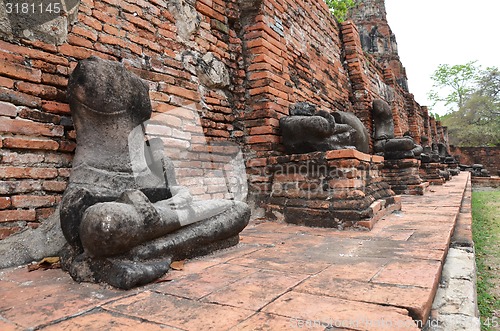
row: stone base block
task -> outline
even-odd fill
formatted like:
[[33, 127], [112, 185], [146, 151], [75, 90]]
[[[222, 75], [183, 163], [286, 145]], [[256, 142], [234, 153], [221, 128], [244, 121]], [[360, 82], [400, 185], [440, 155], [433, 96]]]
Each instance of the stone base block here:
[[433, 185], [442, 185], [446, 181], [446, 177], [444, 174], [447, 168], [447, 164], [435, 163], [422, 163], [420, 166], [419, 172], [422, 179], [428, 182]]
[[422, 179], [419, 172], [420, 160], [414, 159], [400, 159], [396, 160], [384, 160], [384, 167], [382, 173], [385, 180], [390, 186], [393, 191], [397, 194], [423, 195], [430, 184]]
[[[267, 218], [294, 224], [316, 227], [324, 227], [340, 229], [355, 227], [371, 229], [377, 220], [395, 210], [401, 210], [400, 199], [383, 179], [380, 173], [383, 166], [383, 158], [362, 153], [355, 150], [334, 150], [334, 151], [299, 154], [275, 157], [270, 157], [264, 160], [249, 162], [252, 172], [267, 175], [252, 178], [260, 180], [255, 187], [251, 176], [252, 189], [251, 193], [256, 205], [264, 209]], [[251, 166], [259, 165], [259, 170]], [[262, 190], [263, 187], [269, 187], [269, 190]], [[261, 181], [266, 178], [265, 184]]]

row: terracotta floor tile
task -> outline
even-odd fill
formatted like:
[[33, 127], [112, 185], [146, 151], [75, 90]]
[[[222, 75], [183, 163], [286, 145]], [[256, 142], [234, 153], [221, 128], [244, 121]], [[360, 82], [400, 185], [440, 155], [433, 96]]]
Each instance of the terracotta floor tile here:
[[168, 331], [180, 330], [175, 328], [148, 322], [139, 319], [122, 316], [105, 311], [97, 311], [75, 317], [49, 326], [41, 329], [45, 331], [100, 331], [104, 330], [109, 331]]
[[213, 304], [205, 303], [169, 295], [150, 292], [144, 292], [137, 295], [119, 300], [119, 301], [104, 306], [105, 309], [140, 318], [142, 318], [151, 322], [161, 323], [186, 330], [191, 330], [195, 331], [204, 330], [226, 330], [238, 324], [255, 313], [253, 311]]
[[263, 311], [291, 318], [303, 320], [311, 322], [319, 322], [325, 325], [332, 325], [336, 327], [342, 327], [355, 330], [402, 330], [404, 325], [406, 330], [419, 330], [416, 326], [406, 310], [397, 308], [344, 300], [337, 298], [325, 296], [314, 295], [292, 291], [281, 297], [263, 309]]
[[258, 269], [230, 264], [220, 264], [205, 269], [200, 272], [188, 274], [186, 276], [164, 283], [159, 284], [153, 288], [154, 290], [160, 292], [175, 295], [186, 298], [199, 299], [242, 278], [250, 275], [258, 271]]
[[24, 283], [20, 285], [12, 282], [0, 281], [0, 306], [1, 316], [6, 319], [27, 328], [34, 327], [88, 310], [111, 299], [126, 295], [127, 292], [109, 289], [99, 285], [93, 284], [79, 284], [72, 281], [68, 284], [65, 280], [61, 281], [54, 279], [52, 284], [39, 284], [35, 282]]
[[302, 275], [294, 273], [287, 274], [275, 271], [264, 270], [252, 274], [218, 290], [205, 297], [202, 301], [216, 303], [253, 310], [257, 311], [279, 296], [281, 295], [308, 277], [310, 275]]
[[306, 325], [306, 321], [264, 313], [258, 313], [231, 329], [231, 331], [280, 331], [301, 330], [324, 331], [326, 326], [321, 323]]
[[261, 269], [267, 269], [288, 272], [292, 271], [301, 274], [314, 274], [328, 267], [331, 263], [320, 261], [314, 259], [304, 251], [290, 249], [289, 247], [283, 247], [281, 246], [263, 249], [240, 258], [233, 259], [229, 263], [243, 266], [254, 267]]
[[331, 278], [329, 274], [325, 271], [308, 279], [294, 289], [294, 291], [307, 293], [317, 295], [326, 295], [352, 301], [357, 301], [406, 308], [421, 321], [427, 320], [431, 307], [433, 299], [433, 294], [429, 289], [417, 287], [392, 285], [378, 284], [367, 282]]
[[368, 282], [391, 260], [386, 258], [375, 258], [353, 257], [345, 257], [345, 258], [337, 260], [336, 263], [318, 274], [310, 278], [310, 280], [322, 278], [331, 279], [359, 280]]
[[207, 262], [210, 263], [214, 262], [216, 264], [220, 263], [224, 263], [233, 259], [238, 258], [259, 250], [263, 248], [257, 245], [241, 243], [237, 245], [226, 249], [217, 251], [205, 256], [200, 257], [197, 259], [202, 259]]
[[10, 323], [0, 320], [0, 330], [5, 331], [20, 331], [24, 329], [22, 328], [11, 323]]
[[[429, 247], [425, 245], [420, 245], [417, 247], [413, 245], [407, 249], [400, 250], [395, 252], [395, 256], [400, 258], [404, 258], [423, 259], [430, 260], [443, 261], [445, 254], [445, 250], [437, 249], [426, 249]], [[422, 246], [424, 248], [418, 248]]]
[[398, 260], [388, 263], [372, 280], [372, 282], [377, 283], [394, 284], [399, 285], [418, 286], [428, 288], [432, 288], [437, 285], [441, 274], [441, 261], [425, 260]]
[[243, 235], [246, 233], [259, 233], [263, 232], [274, 233], [281, 233], [296, 234], [308, 229], [308, 228], [300, 226], [291, 225], [287, 224], [267, 221], [256, 225], [251, 224], [244, 229], [242, 233]]
[[39, 283], [53, 282], [54, 278], [61, 280], [62, 279], [67, 279], [68, 283], [73, 281], [69, 275], [69, 274], [65, 272], [60, 269], [38, 270], [29, 272], [27, 266], [22, 266], [20, 267], [0, 270], [0, 280], [6, 280], [18, 283], [27, 283], [35, 281]]

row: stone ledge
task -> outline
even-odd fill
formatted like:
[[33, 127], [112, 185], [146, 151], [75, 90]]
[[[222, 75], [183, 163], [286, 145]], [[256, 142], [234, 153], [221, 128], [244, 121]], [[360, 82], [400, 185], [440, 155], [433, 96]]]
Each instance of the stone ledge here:
[[396, 194], [423, 195], [430, 184], [421, 178], [419, 167], [421, 163], [419, 159], [401, 159], [399, 160], [385, 160], [382, 172], [385, 181], [390, 185], [392, 190], [394, 190]]
[[266, 160], [262, 159], [246, 162], [256, 167], [256, 173], [265, 174], [254, 177], [255, 181], [260, 181], [266, 184], [267, 190], [259, 190], [252, 195], [255, 203], [264, 209], [268, 219], [313, 227], [325, 227], [343, 229], [353, 227], [359, 227], [371, 229], [377, 220], [395, 210], [401, 210], [400, 201], [388, 184], [383, 182], [381, 171], [384, 158], [362, 153], [355, 150], [347, 149], [312, 153], [270, 157]]

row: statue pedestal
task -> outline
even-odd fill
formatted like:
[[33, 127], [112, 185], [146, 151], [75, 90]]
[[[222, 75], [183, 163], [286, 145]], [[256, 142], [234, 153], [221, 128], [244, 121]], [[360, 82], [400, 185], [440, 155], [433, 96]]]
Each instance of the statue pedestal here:
[[390, 186], [393, 191], [397, 194], [423, 195], [430, 184], [422, 179], [419, 172], [420, 160], [416, 159], [397, 159], [395, 160], [385, 160], [382, 172], [384, 179]]
[[395, 210], [401, 210], [401, 200], [379, 174], [383, 166], [383, 157], [368, 155], [355, 150], [347, 149], [272, 157], [264, 159], [249, 160], [250, 174], [261, 174], [250, 178], [253, 196], [256, 206], [263, 209], [268, 219], [306, 226], [342, 229], [354, 227], [371, 229], [379, 219]]
[[422, 163], [419, 170], [421, 178], [433, 185], [442, 185], [446, 180], [446, 176], [444, 176], [444, 172], [447, 171], [447, 165], [440, 163]]

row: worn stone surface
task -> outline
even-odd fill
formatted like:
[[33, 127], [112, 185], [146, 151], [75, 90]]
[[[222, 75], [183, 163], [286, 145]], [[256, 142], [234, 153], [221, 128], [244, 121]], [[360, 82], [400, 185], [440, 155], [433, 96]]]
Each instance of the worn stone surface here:
[[61, 251], [66, 241], [61, 230], [59, 218], [59, 214], [57, 212], [36, 229], [27, 229], [16, 235], [12, 236], [0, 241], [0, 253], [3, 257], [0, 261], [0, 269], [20, 265], [34, 261], [40, 260], [48, 256], [57, 256]]
[[431, 317], [433, 324], [429, 330], [437, 331], [440, 330], [480, 330], [480, 326], [479, 313], [477, 304], [476, 271], [474, 247], [471, 226], [472, 221], [471, 208], [471, 185], [469, 183], [463, 198], [461, 207], [457, 219], [457, 225], [451, 239], [451, 248], [449, 249], [443, 269], [441, 280], [432, 306]]
[[379, 99], [375, 99], [373, 103], [374, 137], [374, 152], [384, 156], [387, 159], [402, 159], [406, 158], [419, 157], [423, 150], [421, 146], [416, 144], [411, 136], [395, 137], [393, 114], [390, 106], [386, 101]]
[[268, 218], [293, 224], [341, 229], [353, 228], [362, 228], [371, 229], [379, 219], [395, 210], [401, 209], [400, 201], [388, 184], [382, 180], [383, 158], [362, 153], [353, 149], [346, 149], [302, 154], [294, 154], [285, 156], [271, 157], [258, 164], [249, 163], [253, 170], [268, 174], [270, 188], [263, 190], [255, 197]]
[[[4, 299], [0, 305], [0, 320], [12, 329], [64, 329], [72, 325], [86, 327], [91, 324], [106, 328], [116, 325], [152, 329], [157, 327], [190, 330], [206, 329], [265, 330], [315, 329], [323, 330], [329, 326], [352, 330], [414, 330], [434, 325], [427, 321], [440, 275], [438, 271], [445, 257], [458, 213], [470, 207], [470, 201], [461, 205], [464, 189], [470, 174], [463, 173], [424, 196], [403, 196], [404, 207], [402, 211], [383, 218], [369, 231], [337, 231], [268, 222], [253, 223], [243, 230], [239, 245], [203, 257], [187, 261], [177, 270], [171, 270], [158, 282], [126, 292], [111, 289], [106, 285], [73, 282], [68, 275], [58, 270], [28, 272], [25, 268], [5, 269], [0, 272], [0, 294]], [[479, 325], [473, 320], [466, 321], [462, 315], [442, 315], [440, 319], [430, 321], [444, 330], [474, 330], [469, 327]], [[450, 250], [450, 256], [458, 256]]]
[[[66, 7], [78, 7], [78, 20], [68, 28], [67, 41], [57, 46], [49, 40], [40, 38], [13, 40], [1, 34], [0, 47], [3, 51], [0, 66], [0, 130], [2, 134], [0, 172], [5, 179], [0, 184], [0, 191], [3, 197], [23, 195], [24, 207], [10, 206], [0, 211], [0, 239], [26, 228], [39, 226], [56, 206], [40, 206], [40, 196], [51, 195], [50, 199], [60, 199], [67, 183], [75, 146], [75, 134], [69, 106], [64, 91], [76, 61], [93, 55], [123, 63], [148, 83], [154, 112], [168, 117], [168, 121], [158, 120], [150, 132], [171, 147], [169, 155], [179, 170], [178, 178], [182, 185], [189, 187], [193, 196], [209, 199], [232, 198], [210, 179], [209, 169], [224, 170], [231, 158], [225, 149], [218, 146], [199, 159], [199, 152], [213, 141], [231, 142], [245, 151], [245, 157], [256, 160], [284, 153], [279, 130], [279, 118], [286, 114], [291, 104], [303, 101], [319, 105], [323, 108], [354, 113], [367, 129], [370, 137], [373, 133], [371, 109], [372, 98], [389, 99], [394, 111], [396, 137], [410, 131], [418, 144], [420, 135], [427, 135], [432, 142], [444, 142], [444, 132], [436, 121], [432, 121], [427, 109], [417, 104], [411, 94], [401, 88], [400, 79], [404, 74], [397, 61], [377, 63], [378, 53], [363, 50], [361, 39], [376, 26], [374, 37], [378, 42], [385, 42], [391, 59], [397, 59], [397, 51], [387, 22], [372, 14], [383, 15], [381, 0], [375, 6], [355, 8], [361, 12], [372, 13], [362, 22], [349, 20], [339, 25], [324, 4], [315, 0], [285, 0], [279, 7], [271, 0], [245, 1], [232, 0], [214, 1], [89, 1], [65, 0]], [[197, 60], [210, 52], [225, 65], [232, 79], [228, 87], [211, 87], [200, 84], [201, 74], [196, 70]], [[269, 184], [265, 175], [249, 171], [250, 192], [268, 189]], [[198, 54], [190, 67], [184, 66], [185, 54]], [[0, 17], [3, 32], [11, 28], [7, 17]], [[205, 178], [203, 185], [198, 184], [200, 176]], [[385, 52], [387, 48], [380, 46], [378, 51]]]
[[9, 2], [0, 4], [0, 34], [9, 39], [27, 39], [35, 41], [40, 40], [49, 43], [59, 45], [66, 42], [68, 33], [69, 26], [76, 21], [80, 0], [57, 0], [48, 3], [37, 1], [26, 1], [24, 7], [22, 2]]
[[229, 72], [227, 68], [224, 63], [219, 60], [213, 53], [209, 52], [197, 59], [197, 72], [201, 83], [206, 86], [210, 88], [224, 88], [230, 86], [230, 79]]
[[352, 113], [340, 111], [329, 112], [322, 110], [318, 110], [315, 105], [305, 102], [298, 102], [289, 109], [290, 116], [280, 118], [280, 127], [283, 143], [287, 152], [291, 154], [298, 154], [319, 151], [338, 150], [343, 149], [354, 148], [364, 153], [368, 153], [369, 149], [369, 136], [367, 131], [362, 122]]
[[103, 281], [120, 288], [127, 289], [150, 282], [164, 274], [168, 270], [171, 261], [206, 253], [219, 248], [224, 248], [238, 243], [238, 234], [248, 223], [250, 212], [248, 206], [242, 202], [221, 200], [193, 201], [188, 189], [177, 185], [171, 161], [163, 155], [163, 145], [158, 140], [150, 141], [145, 139], [145, 128], [152, 112], [147, 85], [137, 76], [129, 72], [120, 64], [93, 57], [79, 62], [71, 76], [68, 87], [68, 95], [77, 134], [77, 148], [68, 187], [63, 196], [60, 215], [62, 230], [70, 246], [63, 254], [63, 266], [76, 281]]

